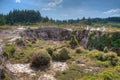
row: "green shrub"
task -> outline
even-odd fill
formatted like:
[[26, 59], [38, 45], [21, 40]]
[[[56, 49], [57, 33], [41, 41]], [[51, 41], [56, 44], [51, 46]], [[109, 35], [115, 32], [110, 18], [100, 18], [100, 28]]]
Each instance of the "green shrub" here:
[[118, 58], [116, 53], [112, 52], [110, 52], [108, 53], [100, 54], [96, 56], [97, 59], [103, 61], [110, 61], [111, 65], [116, 66], [117, 62], [118, 62]]
[[83, 47], [80, 47], [76, 49], [76, 53], [78, 53], [78, 54], [83, 52], [84, 51]]
[[10, 45], [8, 46], [7, 46], [3, 49], [4, 55], [8, 57], [9, 58], [15, 57], [14, 56], [14, 54], [16, 50], [14, 45]]
[[69, 53], [70, 55], [70, 53], [67, 48], [62, 48], [59, 52], [59, 60], [65, 60], [70, 59]]
[[116, 66], [118, 62], [118, 58], [116, 53], [112, 52], [105, 53], [95, 50], [94, 50], [90, 52], [88, 56], [89, 56], [93, 59], [96, 59], [102, 61], [100, 62], [104, 62], [108, 61], [112, 66]]
[[50, 64], [50, 60], [51, 58], [49, 54], [45, 51], [41, 50], [42, 51], [37, 51], [39, 52], [35, 53], [32, 59], [31, 66], [32, 67], [40, 68], [40, 67], [49, 65]]
[[31, 47], [32, 47], [32, 43], [30, 42], [28, 42], [27, 41], [26, 46]]
[[104, 50], [105, 53], [109, 52], [108, 51], [108, 47], [105, 47]]
[[110, 60], [111, 65], [116, 66], [118, 62], [118, 58], [112, 58], [114, 59]]
[[79, 79], [74, 79], [77, 80], [119, 80], [120, 78], [120, 66], [116, 66], [116, 67], [105, 70], [104, 71], [97, 74], [98, 75], [93, 74], [95, 75], [90, 75], [86, 74], [88, 75], [83, 75], [83, 77]]
[[56, 72], [56, 75], [55, 76], [57, 80], [76, 80], [82, 77], [82, 71], [81, 71], [79, 66], [75, 65], [71, 65], [69, 69], [64, 71], [65, 72]]
[[117, 57], [117, 54], [113, 52], [110, 52], [105, 54], [104, 53], [103, 58], [106, 60], [112, 60], [112, 59]]
[[5, 69], [0, 69], [0, 80], [12, 80], [10, 78], [6, 73]]
[[116, 71], [120, 72], [120, 66], [116, 66], [115, 69]]
[[72, 37], [69, 44], [71, 45], [71, 48], [74, 48], [79, 45], [79, 44], [75, 36], [72, 36]]
[[117, 56], [120, 56], [120, 48], [115, 48], [117, 47], [111, 49], [112, 51], [117, 53]]
[[99, 78], [97, 79], [108, 80], [113, 80], [112, 76], [113, 78], [113, 73], [110, 71], [105, 71], [99, 74]]
[[59, 60], [59, 56], [58, 52], [54, 52], [52, 56], [53, 61], [54, 60], [58, 60], [57, 61]]
[[46, 49], [47, 51], [50, 55], [51, 57], [53, 54], [54, 49], [50, 47]]
[[5, 76], [4, 80], [11, 80], [9, 76]]
[[92, 59], [95, 58], [99, 60], [103, 59], [102, 58], [103, 52], [101, 52], [97, 50], [93, 50], [89, 52], [88, 56], [92, 58]]
[[103, 61], [112, 60], [113, 58], [117, 58], [117, 54], [113, 52], [108, 52], [110, 53], [100, 53], [95, 56], [97, 59]]
[[70, 43], [66, 41], [64, 44], [65, 44], [67, 48], [70, 48], [71, 47]]
[[101, 53], [97, 55], [96, 54], [96, 58], [99, 60], [104, 61], [103, 55], [105, 54]]
[[52, 56], [53, 60], [62, 61], [64, 61], [71, 58], [70, 57], [69, 55], [71, 53], [67, 50], [69, 49], [63, 48], [58, 52], [54, 52]]
[[110, 62], [108, 61], [96, 61], [97, 65], [100, 67], [106, 67], [106, 68], [110, 66]]
[[17, 39], [16, 42], [17, 45], [20, 46], [25, 46], [25, 44], [23, 40], [21, 39]]

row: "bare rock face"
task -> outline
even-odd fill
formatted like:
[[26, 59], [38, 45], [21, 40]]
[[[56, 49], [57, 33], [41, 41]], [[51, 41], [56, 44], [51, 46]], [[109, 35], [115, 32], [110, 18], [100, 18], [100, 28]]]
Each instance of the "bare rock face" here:
[[0, 45], [0, 55], [2, 55], [3, 51], [2, 47]]
[[[38, 29], [31, 29], [25, 30], [20, 34], [24, 42], [25, 41], [37, 42], [35, 41], [40, 39], [49, 40], [59, 41], [66, 40], [70, 40], [73, 35], [75, 36], [79, 43], [79, 44], [85, 48], [89, 48], [90, 47], [91, 49], [91, 45], [88, 46], [87, 44], [88, 44], [90, 36], [91, 36], [91, 33], [95, 33], [94, 37], [96, 40], [99, 39], [99, 38], [102, 34], [104, 32], [96, 29], [92, 30], [87, 30], [89, 29], [85, 30], [87, 29], [81, 30], [77, 30], [73, 31], [72, 29], [55, 28], [40, 28]], [[94, 46], [93, 47], [94, 49]]]
[[[40, 39], [47, 40], [59, 41], [66, 40], [70, 41], [72, 36], [76, 36], [75, 37], [78, 41], [78, 42], [83, 48], [88, 49], [93, 49], [104, 50], [104, 47], [106, 47], [106, 46], [102, 46], [102, 47], [100, 46], [101, 44], [97, 44], [101, 42], [102, 39], [102, 42], [105, 35], [106, 38], [104, 40], [106, 43], [103, 42], [102, 44], [106, 44], [107, 43], [108, 39], [107, 41], [108, 38], [110, 43], [110, 40], [112, 43], [114, 40], [115, 41], [114, 39], [113, 39], [114, 37], [115, 36], [116, 40], [116, 41], [116, 42], [117, 42], [117, 39], [119, 40], [119, 36], [117, 37], [115, 35], [116, 35], [120, 33], [120, 32], [114, 33], [116, 32], [107, 32], [104, 27], [102, 28], [93, 28], [89, 29], [88, 26], [86, 29], [76, 30], [69, 29], [59, 28], [47, 28], [31, 29], [25, 30], [22, 32], [21, 33], [21, 37], [23, 40], [24, 41], [30, 41], [35, 43], [36, 41]], [[119, 45], [118, 48], [114, 47], [115, 48], [112, 48], [113, 46], [110, 47], [114, 50], [112, 51], [114, 51], [118, 53], [119, 53], [120, 53]], [[110, 39], [110, 35], [113, 35], [113, 36], [113, 38], [111, 38]], [[113, 43], [110, 44], [108, 43], [107, 47], [108, 46], [109, 46]], [[113, 41], [111, 41], [112, 39], [113, 40]], [[119, 44], [117, 43], [115, 44]], [[120, 55], [120, 54], [117, 54], [119, 55]], [[109, 36], [106, 36], [107, 35]]]
[[71, 37], [71, 31], [66, 29], [58, 28], [38, 28], [40, 29], [29, 30], [25, 30], [22, 34], [21, 32], [21, 36], [22, 36], [24, 40], [34, 40], [38, 39], [51, 40], [59, 41], [64, 40], [69, 40]]

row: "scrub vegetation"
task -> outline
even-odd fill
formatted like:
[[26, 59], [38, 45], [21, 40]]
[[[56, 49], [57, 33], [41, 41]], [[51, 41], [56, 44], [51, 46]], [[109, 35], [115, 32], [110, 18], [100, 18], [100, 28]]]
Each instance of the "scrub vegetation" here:
[[[120, 17], [98, 18], [87, 18], [83, 17], [83, 19], [71, 20], [67, 20], [63, 21], [50, 19], [47, 17], [42, 17], [39, 11], [29, 10], [13, 10], [8, 14], [6, 15], [0, 14], [0, 43], [4, 45], [2, 55], [0, 55], [0, 64], [2, 65], [4, 61], [4, 63], [3, 74], [3, 80], [25, 80], [37, 80], [41, 80], [48, 75], [50, 79], [48, 79], [48, 76], [45, 80], [78, 80], [120, 80]], [[28, 73], [25, 73], [23, 69], [23, 73], [15, 73], [20, 71], [13, 72], [14, 68], [10, 68], [6, 67], [7, 64], [13, 64], [11, 65], [18, 64], [16, 65], [22, 64], [23, 66], [28, 65], [25, 69], [25, 70], [29, 69]], [[17, 37], [16, 39], [16, 35], [18, 35]], [[4, 58], [4, 60], [1, 59]], [[17, 26], [20, 25], [19, 27]], [[15, 68], [17, 70], [16, 67]]]

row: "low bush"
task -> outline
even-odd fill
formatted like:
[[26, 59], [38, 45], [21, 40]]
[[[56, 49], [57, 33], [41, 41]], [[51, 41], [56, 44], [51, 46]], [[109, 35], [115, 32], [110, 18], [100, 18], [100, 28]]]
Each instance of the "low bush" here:
[[113, 52], [109, 52], [109, 53], [100, 54], [96, 56], [97, 59], [103, 61], [110, 61], [111, 65], [115, 66], [117, 64], [118, 60], [117, 54]]
[[46, 49], [47, 51], [50, 55], [51, 57], [53, 54], [54, 49], [50, 47]]
[[58, 52], [54, 52], [52, 56], [52, 59], [55, 60], [59, 61], [59, 56]]
[[105, 47], [104, 50], [105, 53], [109, 52], [108, 51], [108, 47]]
[[96, 61], [97, 65], [100, 67], [105, 67], [106, 68], [110, 66], [111, 65], [109, 61]]
[[112, 66], [116, 66], [119, 60], [118, 61], [118, 57], [116, 53], [112, 52], [105, 53], [95, 50], [94, 50], [90, 52], [88, 56], [92, 57], [90, 58], [92, 59], [96, 59], [100, 61], [104, 62], [108, 61]]
[[98, 79], [101, 80], [99, 79], [106, 80], [114, 80], [112, 79], [113, 75], [112, 71], [105, 71], [103, 72], [98, 75]]
[[117, 53], [118, 56], [120, 56], [120, 48], [115, 48], [117, 49], [113, 48], [112, 50]]
[[77, 47], [79, 44], [75, 36], [72, 36], [72, 37], [69, 44], [71, 45], [71, 49], [72, 47], [73, 49]]
[[104, 61], [103, 57], [104, 53], [98, 53], [100, 54], [96, 55], [96, 58], [99, 60]]
[[76, 80], [82, 77], [82, 71], [81, 71], [79, 66], [75, 65], [71, 65], [69, 69], [63, 72], [56, 72], [55, 78], [56, 76], [57, 80]]
[[109, 52], [109, 53], [104, 54], [103, 58], [105, 58], [105, 60], [112, 60], [112, 59], [117, 57], [117, 54], [113, 52]]
[[15, 54], [16, 49], [14, 45], [8, 45], [10, 46], [6, 46], [3, 50], [4, 55], [8, 58], [10, 58], [14, 57], [14, 52]]
[[67, 50], [69, 49], [63, 48], [58, 52], [54, 52], [52, 56], [53, 60], [62, 61], [64, 61], [70, 59], [70, 54], [69, 56], [70, 52]]
[[70, 55], [70, 53], [67, 48], [62, 48], [59, 52], [59, 60], [65, 60], [70, 59], [69, 53]]
[[16, 42], [17, 45], [20, 46], [25, 46], [25, 44], [23, 40], [21, 39], [17, 39]]
[[32, 47], [32, 43], [30, 41], [26, 43], [27, 48], [28, 47]]
[[84, 50], [84, 48], [83, 47], [79, 47], [76, 49], [76, 53], [78, 53], [78, 54], [83, 52]]
[[49, 54], [48, 55], [47, 51], [40, 50], [42, 51], [38, 51], [38, 52], [34, 54], [33, 59], [32, 57], [31, 67], [39, 68], [43, 66], [48, 66], [50, 64], [50, 60], [51, 58]]
[[102, 71], [104, 72], [99, 73], [96, 75], [86, 75], [79, 79], [75, 79], [78, 80], [119, 80], [120, 78], [120, 67], [118, 66], [117, 66], [113, 68], [108, 70], [109, 69]]
[[114, 58], [110, 60], [111, 65], [116, 66], [118, 62], [118, 58]]
[[97, 50], [92, 50], [91, 52], [90, 50], [88, 56], [92, 58], [92, 59], [96, 58], [95, 59], [97, 58], [99, 60], [100, 58], [101, 60], [104, 53]]

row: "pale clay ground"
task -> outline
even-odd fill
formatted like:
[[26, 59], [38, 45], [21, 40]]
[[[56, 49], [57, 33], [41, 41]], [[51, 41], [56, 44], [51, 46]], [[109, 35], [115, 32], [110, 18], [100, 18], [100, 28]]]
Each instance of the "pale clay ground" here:
[[[6, 63], [6, 68], [11, 71], [11, 72], [15, 74], [20, 73], [24, 73], [28, 74], [32, 76], [35, 76], [36, 75], [34, 70], [30, 68], [30, 64], [14, 64], [8, 63], [7, 65]], [[52, 65], [52, 70], [57, 71], [63, 71], [67, 69], [68, 69], [68, 65], [64, 62], [54, 62], [50, 65]], [[38, 79], [39, 80], [56, 80], [53, 75], [49, 74], [45, 74], [41, 75]]]

